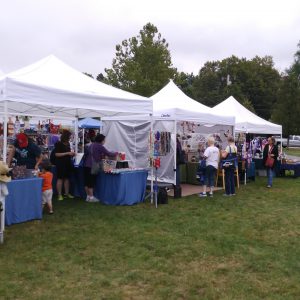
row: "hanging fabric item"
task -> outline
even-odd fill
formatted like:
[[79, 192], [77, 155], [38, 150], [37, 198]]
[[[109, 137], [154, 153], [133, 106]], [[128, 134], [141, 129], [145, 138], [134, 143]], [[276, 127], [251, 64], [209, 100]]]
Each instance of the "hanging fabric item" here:
[[[154, 146], [153, 155], [156, 156], [164, 156], [171, 152], [171, 133], [169, 132], [164, 132], [156, 131], [153, 135], [153, 148]], [[151, 137], [150, 140], [151, 142]]]

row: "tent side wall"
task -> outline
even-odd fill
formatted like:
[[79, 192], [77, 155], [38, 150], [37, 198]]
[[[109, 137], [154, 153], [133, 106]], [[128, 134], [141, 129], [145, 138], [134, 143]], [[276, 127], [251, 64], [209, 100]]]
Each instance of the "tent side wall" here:
[[107, 121], [103, 121], [103, 133], [106, 137], [105, 147], [112, 151], [125, 152], [126, 154], [126, 158], [129, 162], [130, 166], [135, 168], [143, 168], [148, 166], [149, 151], [148, 146], [148, 136], [150, 131], [151, 123], [150, 121]]
[[[103, 132], [106, 137], [106, 142], [105, 146], [109, 149], [126, 153], [126, 159], [130, 160], [129, 165], [132, 167], [145, 168], [149, 167], [150, 148], [149, 141], [149, 134], [151, 131], [151, 122], [149, 118], [145, 120], [108, 120], [108, 118], [103, 120]], [[174, 157], [176, 149], [176, 137], [174, 125], [174, 121], [165, 121], [155, 120], [153, 126], [153, 131], [166, 131], [171, 132], [171, 151], [165, 156], [161, 157], [161, 166], [158, 170], [157, 174], [159, 181], [171, 183], [175, 184], [175, 172]]]

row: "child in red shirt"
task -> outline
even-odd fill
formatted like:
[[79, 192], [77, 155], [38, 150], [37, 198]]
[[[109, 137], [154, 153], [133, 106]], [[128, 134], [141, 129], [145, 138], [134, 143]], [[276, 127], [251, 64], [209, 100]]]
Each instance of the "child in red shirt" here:
[[45, 205], [47, 205], [48, 209], [50, 214], [53, 214], [52, 199], [53, 193], [52, 184], [53, 174], [50, 172], [51, 168], [51, 164], [48, 161], [42, 162], [41, 167], [42, 171], [39, 173], [39, 177], [43, 178], [42, 193], [42, 198], [43, 202], [42, 203], [44, 209]]

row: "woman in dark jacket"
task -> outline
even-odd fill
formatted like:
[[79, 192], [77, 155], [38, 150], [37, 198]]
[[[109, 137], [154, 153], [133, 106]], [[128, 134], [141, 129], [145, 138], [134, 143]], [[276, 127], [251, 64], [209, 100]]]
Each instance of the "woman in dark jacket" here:
[[[273, 137], [269, 137], [268, 139], [268, 143], [265, 147], [263, 153], [263, 165], [266, 167], [267, 171], [268, 183], [267, 187], [270, 188], [272, 187], [273, 182], [273, 178], [274, 168], [275, 168], [278, 156], [278, 148], [275, 142], [275, 138]], [[272, 166], [266, 166], [266, 164], [268, 157], [275, 159]]]

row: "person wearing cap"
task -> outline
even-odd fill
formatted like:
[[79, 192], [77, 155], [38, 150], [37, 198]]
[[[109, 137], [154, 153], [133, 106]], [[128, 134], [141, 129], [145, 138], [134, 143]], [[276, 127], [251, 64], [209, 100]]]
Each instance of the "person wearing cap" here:
[[41, 150], [26, 134], [22, 133], [16, 135], [16, 140], [9, 154], [7, 162], [10, 167], [11, 162], [14, 157], [17, 161], [17, 165], [22, 166], [20, 165], [25, 165], [27, 169], [38, 169], [38, 167], [42, 159]]

